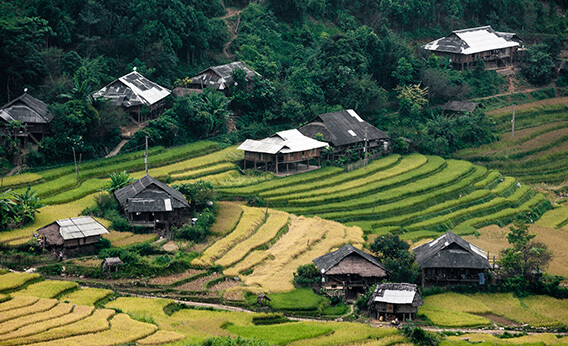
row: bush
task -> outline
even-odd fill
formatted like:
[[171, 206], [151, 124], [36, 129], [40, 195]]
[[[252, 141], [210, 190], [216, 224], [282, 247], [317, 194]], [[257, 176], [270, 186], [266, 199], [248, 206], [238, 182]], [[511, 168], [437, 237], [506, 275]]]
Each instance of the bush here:
[[416, 327], [412, 324], [407, 324], [402, 329], [402, 334], [410, 340], [412, 344], [417, 345], [434, 346], [440, 344], [440, 338], [436, 334], [428, 332], [419, 327]]
[[174, 228], [173, 232], [175, 237], [192, 241], [197, 242], [204, 242], [210, 233], [210, 229], [215, 220], [215, 215], [210, 210], [206, 210], [200, 214], [197, 221], [196, 221], [195, 225], [185, 225], [179, 228]]
[[316, 266], [312, 263], [304, 265], [300, 265], [297, 270], [294, 274], [294, 282], [295, 286], [299, 287], [303, 287], [315, 284], [320, 280], [320, 274]]

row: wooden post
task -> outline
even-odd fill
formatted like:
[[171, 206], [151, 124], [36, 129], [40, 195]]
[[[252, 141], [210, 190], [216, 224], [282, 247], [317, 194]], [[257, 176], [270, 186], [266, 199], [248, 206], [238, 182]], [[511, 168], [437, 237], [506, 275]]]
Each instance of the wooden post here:
[[377, 197], [375, 196], [373, 208], [371, 216], [372, 214], [373, 216], [375, 209], [376, 205]]
[[515, 122], [515, 105], [517, 104], [513, 104], [513, 114], [511, 122], [512, 124], [512, 138], [514, 138]]
[[368, 137], [367, 139], [368, 130], [369, 129], [365, 128], [364, 149], [364, 165], [366, 170], [367, 168], [368, 160], [367, 153]]
[[145, 174], [148, 174], [148, 136], [145, 136], [145, 154], [144, 158], [145, 168]]
[[277, 176], [278, 174], [278, 153], [276, 153], [275, 158], [275, 163], [276, 165], [275, 170]]
[[268, 215], [268, 208], [270, 200], [270, 198], [268, 198], [267, 201], [266, 205], [265, 218], [264, 222], [266, 222]]
[[76, 181], [78, 184], [79, 180], [78, 177], [79, 173], [77, 164], [76, 155], [75, 149], [74, 146], [72, 147], [74, 162], [76, 174]]

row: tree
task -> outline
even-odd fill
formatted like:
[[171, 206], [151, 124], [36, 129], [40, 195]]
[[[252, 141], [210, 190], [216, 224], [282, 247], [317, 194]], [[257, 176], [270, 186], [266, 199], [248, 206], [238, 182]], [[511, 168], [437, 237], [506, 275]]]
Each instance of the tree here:
[[17, 222], [19, 227], [25, 225], [32, 223], [35, 219], [35, 214], [39, 213], [39, 209], [46, 206], [43, 202], [39, 196], [37, 196], [36, 191], [31, 191], [31, 187], [28, 187], [25, 193], [13, 193], [13, 199], [15, 203], [15, 216], [14, 218]]
[[538, 44], [530, 47], [527, 51], [528, 58], [522, 72], [529, 82], [533, 84], [541, 85], [549, 83], [554, 75], [554, 62], [551, 53], [548, 52], [548, 47], [544, 44]]
[[110, 181], [109, 184], [103, 189], [105, 190], [112, 194], [113, 193], [118, 190], [127, 185], [133, 181], [134, 181], [134, 178], [129, 175], [126, 170], [122, 170], [124, 171], [118, 173], [114, 172], [109, 174]]
[[400, 85], [395, 88], [399, 102], [399, 114], [403, 117], [407, 117], [416, 115], [420, 109], [421, 109], [428, 103], [427, 96], [428, 88], [421, 88], [421, 84], [411, 84], [407, 85], [401, 86]]
[[535, 235], [529, 234], [529, 225], [521, 221], [517, 221], [510, 228], [510, 233], [506, 236], [511, 247], [501, 250], [501, 258], [499, 262], [499, 274], [506, 280], [519, 280], [524, 281], [523, 285], [527, 288], [529, 283], [533, 283], [540, 280], [542, 270], [546, 267], [552, 258], [552, 253], [545, 244], [534, 240]]
[[14, 215], [15, 203], [12, 199], [8, 198], [7, 194], [12, 190], [10, 189], [0, 194], [0, 231], [7, 230], [9, 222], [11, 221]]
[[418, 273], [418, 268], [415, 259], [415, 254], [409, 251], [409, 245], [398, 237], [398, 235], [389, 234], [383, 236], [377, 237], [370, 248], [372, 252], [376, 254], [378, 258], [380, 258], [389, 273], [389, 281], [396, 282], [402, 282], [415, 283]]
[[215, 201], [216, 195], [212, 185], [208, 182], [199, 179], [196, 183], [185, 183], [178, 185], [173, 185], [172, 187], [180, 192], [184, 195], [191, 205], [192, 209], [198, 207], [202, 209], [210, 204], [210, 202]]

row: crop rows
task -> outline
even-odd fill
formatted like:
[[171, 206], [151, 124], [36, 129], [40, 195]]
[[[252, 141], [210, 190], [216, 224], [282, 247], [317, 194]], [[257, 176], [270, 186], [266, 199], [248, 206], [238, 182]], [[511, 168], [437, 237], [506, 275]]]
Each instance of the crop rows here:
[[239, 243], [230, 250], [222, 257], [215, 261], [215, 263], [224, 267], [227, 267], [234, 264], [239, 261], [244, 257], [252, 250], [266, 244], [274, 238], [279, 232], [279, 231], [285, 227], [288, 221], [289, 215], [286, 213], [274, 210], [270, 210], [267, 220], [254, 234], [245, 240]]
[[264, 221], [264, 212], [260, 209], [247, 207], [243, 207], [244, 211], [241, 220], [233, 232], [232, 232], [212, 245], [203, 252], [202, 256], [192, 261], [192, 264], [209, 266], [217, 259], [221, 257], [238, 243], [248, 238], [256, 232], [259, 227]]
[[[19, 288], [29, 281], [35, 280], [40, 278], [40, 275], [38, 274], [18, 273], [15, 272], [11, 273], [7, 273], [0, 276], [0, 293], [7, 290], [11, 290]], [[1, 308], [0, 306], [0, 311], [2, 311]]]

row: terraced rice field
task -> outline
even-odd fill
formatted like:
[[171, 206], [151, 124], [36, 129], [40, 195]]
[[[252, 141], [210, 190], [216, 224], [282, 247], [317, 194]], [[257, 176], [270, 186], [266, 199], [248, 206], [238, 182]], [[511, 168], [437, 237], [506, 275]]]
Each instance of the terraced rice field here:
[[[388, 232], [401, 233], [404, 239], [416, 240], [426, 237], [435, 237], [441, 233], [451, 229], [462, 235], [474, 233], [475, 229], [491, 224], [505, 225], [518, 216], [523, 215], [536, 219], [552, 206], [544, 197], [510, 177], [503, 177], [498, 171], [458, 160], [445, 160], [439, 157], [412, 154], [403, 157], [393, 155], [375, 161], [368, 166], [348, 173], [338, 171], [334, 168], [327, 168], [288, 178], [276, 179], [245, 187], [220, 189], [225, 196], [257, 196], [265, 200], [270, 206], [294, 214], [319, 217], [361, 227], [366, 234], [381, 235]], [[256, 261], [263, 260], [260, 255], [252, 252], [250, 256]], [[245, 269], [243, 265], [236, 264], [241, 269]]]
[[511, 294], [487, 294], [483, 293], [468, 295], [453, 293], [446, 293], [430, 296], [424, 298], [424, 305], [419, 308], [418, 314], [425, 315], [434, 325], [448, 327], [468, 327], [489, 325], [495, 322], [484, 316], [496, 315], [513, 324], [526, 324], [543, 327], [566, 327], [568, 323], [568, 301], [544, 296], [532, 296], [524, 298], [518, 298]]
[[500, 141], [475, 148], [463, 150], [455, 154], [455, 157], [481, 164], [489, 168], [498, 170], [502, 173], [513, 176], [522, 182], [533, 184], [541, 183], [560, 185], [568, 185], [568, 109], [565, 105], [537, 106], [527, 108], [527, 104], [523, 109], [516, 111], [515, 118], [516, 131], [513, 138], [511, 131], [512, 108], [508, 108], [492, 112], [492, 116], [495, 118], [502, 133]]

